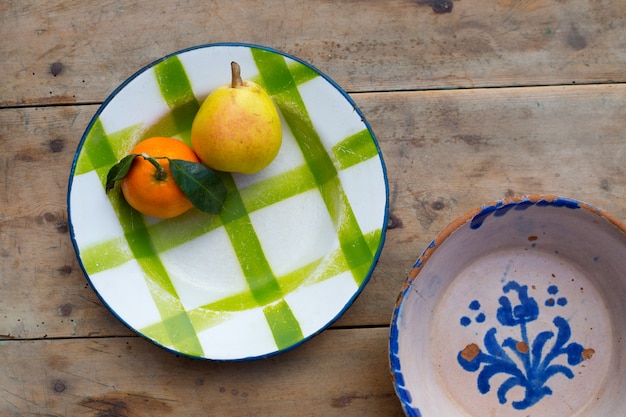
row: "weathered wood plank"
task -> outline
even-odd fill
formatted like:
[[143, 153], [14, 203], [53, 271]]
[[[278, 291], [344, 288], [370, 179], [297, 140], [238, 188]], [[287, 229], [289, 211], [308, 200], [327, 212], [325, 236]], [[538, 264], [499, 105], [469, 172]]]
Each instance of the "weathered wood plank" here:
[[42, 2], [29, 0], [0, 2], [0, 73], [4, 75], [0, 88], [0, 106], [100, 102], [127, 77], [154, 60], [172, 52], [195, 45], [218, 42], [246, 42], [266, 45], [300, 57], [324, 71], [350, 92], [468, 87], [626, 82], [626, 3], [612, 0], [457, 0], [451, 13], [436, 15], [424, 0], [378, 1], [314, 1], [285, 0], [260, 3], [249, 1], [238, 2], [236, 6], [230, 1], [192, 1], [177, 3], [166, 0], [146, 0], [129, 3], [61, 0]]
[[113, 416], [270, 416], [274, 417], [289, 416], [401, 416], [400, 404], [394, 393], [387, 363], [387, 329], [360, 329], [356, 330], [330, 330], [292, 351], [270, 358], [253, 362], [233, 363], [204, 362], [175, 356], [138, 337], [1, 342], [0, 361], [3, 370], [0, 374], [0, 415]]
[[128, 331], [105, 310], [81, 273], [69, 237], [66, 198], [69, 174], [74, 154], [82, 133], [96, 109], [95, 106], [6, 109], [0, 111], [0, 145], [3, 151], [0, 157], [0, 275], [0, 338], [36, 338], [62, 336], [83, 336], [115, 333], [123, 334]]
[[[390, 186], [390, 204], [393, 229], [388, 232], [386, 245], [372, 279], [356, 302], [335, 325], [342, 326], [384, 325], [388, 323], [395, 300], [406, 274], [419, 254], [440, 229], [456, 217], [484, 203], [513, 194], [548, 193], [578, 198], [610, 211], [619, 218], [626, 220], [626, 178], [625, 174], [626, 85], [605, 85], [392, 93], [354, 94], [355, 98], [377, 135], [386, 161]], [[0, 291], [0, 338], [26, 338], [125, 335], [132, 334], [104, 309], [79, 269], [67, 231], [66, 188], [71, 162], [79, 140], [97, 106], [69, 106], [61, 107], [0, 109], [0, 143], [3, 149], [0, 159]]]

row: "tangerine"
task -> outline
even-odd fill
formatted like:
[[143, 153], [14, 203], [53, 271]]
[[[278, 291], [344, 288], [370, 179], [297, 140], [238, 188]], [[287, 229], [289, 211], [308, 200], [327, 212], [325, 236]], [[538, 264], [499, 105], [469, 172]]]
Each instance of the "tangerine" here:
[[[168, 158], [201, 163], [193, 149], [179, 139], [164, 137], [152, 137], [142, 141], [134, 147], [130, 154], [139, 154], [140, 156], [135, 157], [128, 172], [121, 181], [121, 190], [127, 202], [136, 210], [147, 215], [160, 218], [170, 218], [175, 217], [191, 209], [193, 205], [180, 188], [172, 175]], [[144, 156], [149, 156], [158, 162], [162, 168], [162, 172]]]

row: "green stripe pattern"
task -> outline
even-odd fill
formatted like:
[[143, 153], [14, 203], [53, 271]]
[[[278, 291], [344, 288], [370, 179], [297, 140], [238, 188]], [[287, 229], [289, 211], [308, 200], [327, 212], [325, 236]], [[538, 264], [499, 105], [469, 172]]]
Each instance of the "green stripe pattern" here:
[[[108, 196], [124, 234], [79, 248], [81, 262], [89, 275], [111, 270], [135, 259], [143, 273], [146, 284], [161, 320], [136, 330], [162, 345], [184, 354], [199, 357], [207, 357], [198, 334], [231, 318], [239, 312], [252, 309], [261, 309], [278, 350], [286, 349], [303, 340], [306, 336], [285, 297], [303, 285], [313, 285], [343, 273], [350, 273], [356, 287], [361, 287], [371, 271], [383, 239], [382, 227], [364, 234], [361, 230], [339, 177], [339, 172], [379, 156], [375, 141], [367, 128], [340, 141], [330, 151], [325, 148], [312, 122], [298, 86], [320, 76], [309, 67], [265, 49], [249, 48], [260, 75], [254, 80], [263, 86], [273, 98], [303, 155], [304, 164], [240, 189], [230, 174], [222, 174], [228, 189], [228, 196], [222, 212], [214, 217], [194, 210], [169, 221], [149, 221], [129, 207], [116, 189]], [[199, 106], [183, 64], [177, 56], [172, 56], [151, 67], [162, 97], [170, 111], [158, 121], [148, 126], [138, 124], [113, 132], [106, 132], [101, 119], [95, 119], [76, 158], [73, 177], [92, 172], [96, 173], [103, 187], [108, 170], [123, 156], [129, 144], [153, 135], [176, 136], [189, 144], [191, 124]], [[324, 258], [315, 260], [279, 277], [274, 273], [249, 214], [313, 190], [319, 192], [337, 234], [338, 247]], [[161, 254], [223, 227], [241, 268], [248, 289], [191, 310], [184, 308]]]

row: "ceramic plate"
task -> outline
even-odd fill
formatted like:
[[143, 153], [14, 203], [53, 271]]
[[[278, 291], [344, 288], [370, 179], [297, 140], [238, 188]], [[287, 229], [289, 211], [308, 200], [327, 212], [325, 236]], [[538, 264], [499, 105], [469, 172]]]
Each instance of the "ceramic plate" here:
[[[166, 349], [193, 357], [220, 360], [239, 360], [263, 357], [295, 347], [327, 327], [347, 309], [369, 279], [383, 245], [388, 209], [388, 188], [382, 155], [371, 129], [349, 96], [334, 82], [304, 61], [268, 48], [241, 44], [215, 44], [190, 48], [165, 57], [140, 70], [114, 91], [96, 113], [82, 138], [72, 166], [68, 194], [69, 219], [74, 246], [81, 265], [91, 285], [108, 308], [126, 325]], [[104, 186], [108, 170], [139, 141], [150, 136], [173, 136], [190, 143], [191, 122], [202, 101], [213, 89], [230, 81], [230, 61], [240, 63], [243, 78], [257, 82], [268, 91], [279, 109], [283, 128], [283, 146], [274, 163], [256, 175], [227, 175], [228, 198], [220, 215], [208, 215], [194, 209], [175, 219], [161, 220], [141, 215], [129, 207], [117, 188], [107, 195]]]
[[626, 332], [626, 227], [607, 213], [579, 201], [553, 196], [531, 196], [517, 198], [486, 205], [460, 218], [440, 233], [420, 257], [409, 275], [394, 312], [391, 328], [390, 359], [395, 388], [407, 415], [413, 417], [589, 417], [622, 415], [626, 407], [625, 387]]

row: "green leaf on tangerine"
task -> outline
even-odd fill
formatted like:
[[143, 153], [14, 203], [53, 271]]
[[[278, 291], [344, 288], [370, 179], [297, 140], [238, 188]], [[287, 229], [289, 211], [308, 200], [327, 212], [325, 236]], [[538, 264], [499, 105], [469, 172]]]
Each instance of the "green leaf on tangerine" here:
[[225, 200], [227, 192], [226, 188], [221, 179], [214, 171], [202, 164], [183, 160], [174, 159], [170, 159], [170, 169], [174, 179], [183, 192], [196, 208], [204, 212], [215, 214], [219, 213]]
[[105, 190], [106, 194], [113, 189], [116, 181], [121, 179], [125, 177], [128, 173], [133, 162], [135, 157], [139, 156], [139, 154], [130, 154], [121, 159], [118, 163], [111, 167], [107, 175]]

